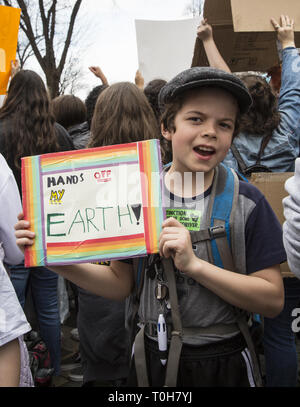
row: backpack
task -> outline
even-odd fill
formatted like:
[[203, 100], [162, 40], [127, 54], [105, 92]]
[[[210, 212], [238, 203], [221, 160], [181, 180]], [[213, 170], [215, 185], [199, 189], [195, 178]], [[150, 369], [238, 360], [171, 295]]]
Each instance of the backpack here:
[[[160, 259], [158, 255], [152, 255], [146, 267], [146, 258], [134, 259], [133, 265], [135, 277], [135, 287], [131, 299], [131, 319], [130, 323], [131, 335], [131, 343], [134, 343], [135, 365], [139, 387], [149, 387], [147, 372], [144, 343], [144, 332], [145, 326], [141, 326], [140, 330], [136, 330], [137, 322], [137, 313], [145, 275], [152, 267], [156, 269], [162, 265], [165, 277], [168, 283], [170, 305], [172, 320], [172, 330], [167, 362], [165, 387], [175, 387], [177, 382], [177, 376], [182, 344], [182, 335], [197, 330], [197, 333], [217, 333], [221, 334], [237, 332], [237, 326], [244, 337], [252, 358], [255, 382], [258, 387], [262, 387], [262, 380], [255, 348], [248, 325], [249, 314], [233, 306], [237, 317], [237, 324], [218, 324], [203, 328], [187, 329], [182, 327], [178, 302], [174, 266], [171, 259]], [[233, 217], [239, 194], [239, 179], [236, 173], [231, 169], [220, 163], [216, 170], [206, 216], [206, 229], [190, 232], [192, 244], [203, 241], [211, 242], [207, 245], [209, 254], [210, 262], [221, 268], [234, 270], [234, 263], [232, 252], [234, 253], [233, 242]]]
[[29, 334], [26, 338], [25, 334], [25, 340], [27, 347], [29, 356], [29, 360], [30, 368], [34, 383], [35, 387], [47, 387], [51, 386], [54, 369], [51, 368], [50, 355], [48, 350], [45, 344], [42, 339], [38, 335], [32, 341]]
[[234, 143], [232, 143], [231, 148], [232, 153], [238, 164], [238, 167], [240, 172], [246, 179], [250, 178], [252, 173], [263, 172], [272, 172], [272, 170], [268, 167], [264, 165], [260, 164], [261, 158], [261, 156], [267, 144], [270, 139], [269, 135], [268, 137], [263, 137], [261, 144], [259, 152], [258, 151], [257, 159], [255, 164], [248, 167], [246, 165]]

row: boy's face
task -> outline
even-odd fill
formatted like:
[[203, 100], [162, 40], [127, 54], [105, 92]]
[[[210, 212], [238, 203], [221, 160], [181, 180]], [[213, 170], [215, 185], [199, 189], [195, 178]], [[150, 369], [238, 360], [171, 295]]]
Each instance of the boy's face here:
[[200, 88], [187, 93], [182, 107], [178, 112], [175, 118], [175, 125], [176, 131], [163, 130], [163, 136], [172, 142], [173, 158], [172, 170], [182, 173], [187, 172], [203, 172], [207, 175], [213, 172], [215, 167], [224, 159], [231, 145], [238, 110], [238, 106], [234, 97], [229, 93], [224, 90], [217, 88]]

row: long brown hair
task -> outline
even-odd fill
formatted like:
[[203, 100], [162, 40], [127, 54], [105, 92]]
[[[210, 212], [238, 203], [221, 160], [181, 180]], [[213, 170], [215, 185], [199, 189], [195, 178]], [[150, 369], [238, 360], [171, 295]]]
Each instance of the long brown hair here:
[[21, 157], [25, 156], [29, 156], [58, 151], [58, 144], [54, 126], [55, 120], [51, 112], [50, 101], [44, 84], [40, 76], [34, 72], [29, 70], [20, 70], [13, 78], [10, 84], [6, 100], [3, 106], [0, 110], [0, 120], [3, 121], [3, 134], [0, 136], [5, 138], [5, 147], [2, 153], [9, 163], [13, 163], [17, 170], [20, 170], [21, 164]]
[[270, 86], [263, 77], [256, 75], [243, 75], [241, 78], [248, 88], [253, 100], [253, 103], [248, 112], [241, 116], [240, 125], [240, 131], [249, 133], [252, 135], [263, 136], [268, 141], [272, 136], [273, 131], [279, 126], [280, 120], [280, 115], [278, 108], [277, 98]]
[[133, 84], [129, 82], [120, 82], [110, 86], [101, 93], [97, 101], [91, 127], [91, 138], [88, 146], [89, 148], [123, 143], [127, 143], [156, 138], [159, 138], [159, 130], [156, 118], [148, 101], [144, 93]]

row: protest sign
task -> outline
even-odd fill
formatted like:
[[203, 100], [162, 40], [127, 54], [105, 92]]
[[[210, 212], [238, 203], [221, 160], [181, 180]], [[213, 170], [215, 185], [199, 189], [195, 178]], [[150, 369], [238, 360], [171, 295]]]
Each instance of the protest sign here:
[[192, 60], [195, 40], [197, 33], [197, 26], [199, 23], [199, 18], [171, 21], [135, 20], [139, 64], [139, 68], [145, 80], [145, 84], [154, 79], [163, 79], [168, 81], [180, 72], [186, 69], [190, 68]]
[[[285, 220], [284, 216], [282, 200], [288, 195], [287, 191], [285, 189], [285, 184], [286, 180], [295, 174], [292, 172], [280, 173], [276, 173], [252, 173], [251, 175], [250, 182], [260, 190], [266, 198], [272, 208], [282, 226]], [[284, 277], [295, 277], [289, 269], [287, 261], [280, 265], [281, 272]]]
[[0, 95], [5, 95], [6, 93], [11, 70], [11, 61], [16, 59], [16, 54], [17, 44], [18, 38], [18, 33], [20, 21], [21, 10], [19, 8], [15, 8], [3, 6], [0, 6]]
[[[281, 9], [284, 14], [288, 14], [286, 10], [294, 11], [295, 7], [295, 0], [288, 0], [284, 2], [280, 0], [265, 1], [257, 0], [251, 2], [242, 0], [206, 0], [204, 7], [204, 16], [212, 26], [214, 38], [216, 44], [222, 56], [228, 65], [232, 72], [256, 71], [265, 72], [280, 63], [276, 41], [277, 35], [270, 22], [271, 17], [279, 19]], [[192, 66], [209, 66], [203, 45], [201, 40], [197, 39], [195, 45]], [[300, 45], [300, 32], [295, 32], [295, 43]], [[290, 18], [296, 18], [296, 15], [291, 13]], [[267, 3], [272, 3], [272, 7], [267, 7]], [[299, 30], [300, 21], [296, 26]]]
[[25, 248], [25, 267], [41, 266], [112, 260], [141, 256], [158, 252], [158, 241], [165, 214], [162, 203], [162, 187], [161, 174], [162, 170], [159, 140], [148, 141], [67, 152], [63, 152], [22, 158], [22, 190], [24, 217], [30, 221], [31, 228], [36, 234], [34, 246]]
[[234, 31], [239, 32], [265, 32], [269, 31], [273, 32], [274, 28], [270, 20], [271, 17], [275, 18], [280, 23], [280, 15], [287, 15], [295, 20], [294, 30], [300, 32], [300, 15], [299, 0], [262, 0], [231, 0], [232, 13], [233, 19]]

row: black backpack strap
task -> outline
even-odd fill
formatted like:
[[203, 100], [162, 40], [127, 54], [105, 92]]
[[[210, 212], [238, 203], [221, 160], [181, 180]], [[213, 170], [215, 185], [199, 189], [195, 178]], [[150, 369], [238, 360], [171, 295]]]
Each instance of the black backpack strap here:
[[138, 384], [138, 387], [149, 387], [149, 383], [147, 369], [146, 358], [145, 347], [144, 336], [144, 332], [145, 326], [143, 325], [137, 335], [136, 334], [134, 349], [134, 354], [135, 366]]
[[262, 138], [262, 139], [259, 151], [257, 155], [257, 159], [254, 165], [247, 167], [240, 153], [234, 144], [235, 143], [232, 143], [231, 148], [232, 153], [238, 164], [238, 167], [241, 173], [245, 176], [249, 176], [250, 173], [251, 175], [251, 169], [253, 173], [254, 172], [272, 172], [267, 166], [263, 165], [261, 165], [261, 157], [266, 147], [272, 136], [272, 132], [270, 134]]
[[242, 174], [245, 175], [245, 174], [247, 167], [241, 155], [238, 150], [234, 144], [235, 143], [232, 143], [231, 148], [232, 153], [238, 164], [238, 166]]
[[253, 340], [251, 336], [250, 329], [247, 320], [246, 313], [241, 310], [236, 308], [237, 318], [237, 322], [240, 330], [246, 342], [248, 350], [249, 350], [253, 366], [253, 374], [256, 386], [259, 387], [263, 387], [263, 384], [258, 360]]
[[175, 276], [173, 263], [172, 259], [167, 259], [163, 258], [162, 260], [164, 269], [164, 273], [168, 282], [170, 303], [171, 303], [172, 328], [170, 346], [169, 350], [165, 381], [165, 387], [176, 387], [179, 364], [182, 346], [182, 326], [180, 312], [179, 308]]

